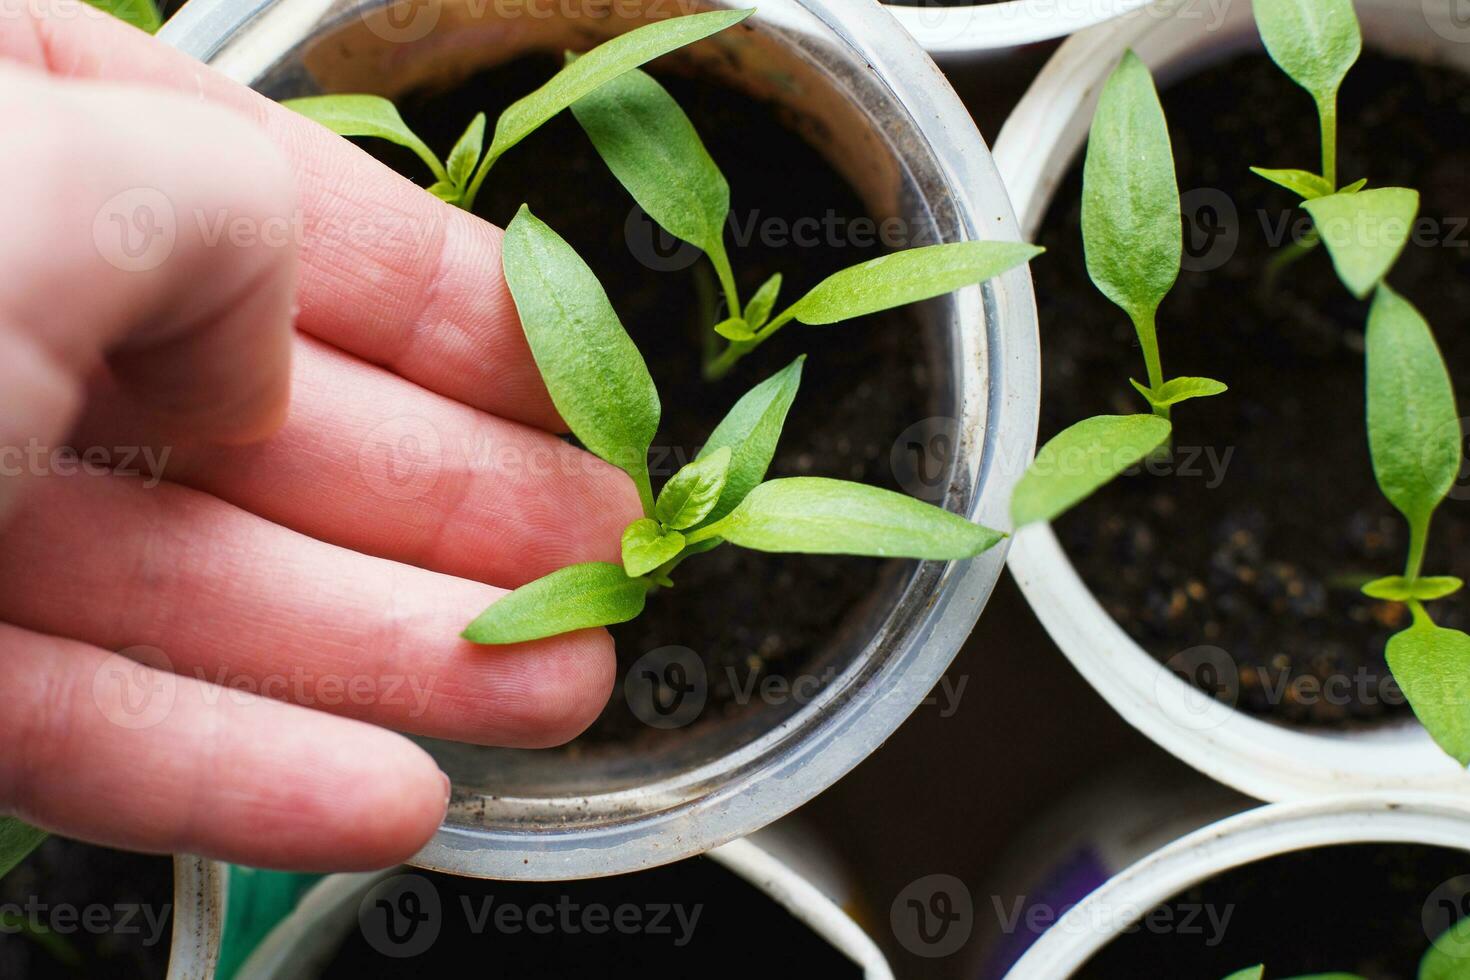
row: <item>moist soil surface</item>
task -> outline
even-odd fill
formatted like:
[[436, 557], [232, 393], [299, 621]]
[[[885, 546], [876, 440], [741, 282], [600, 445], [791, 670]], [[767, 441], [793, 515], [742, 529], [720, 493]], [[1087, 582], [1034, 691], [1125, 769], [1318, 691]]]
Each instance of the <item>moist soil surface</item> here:
[[1462, 908], [1470, 862], [1463, 852], [1430, 846], [1365, 844], [1322, 848], [1279, 856], [1230, 871], [1183, 892], [1136, 921], [1132, 931], [1111, 942], [1074, 975], [1079, 980], [1137, 980], [1141, 977], [1216, 978], [1262, 963], [1268, 977], [1291, 977], [1338, 971], [1354, 973], [1370, 980], [1412, 980], [1431, 939], [1452, 924], [1449, 908]]
[[[0, 977], [33, 980], [73, 980], [108, 977], [161, 978], [167, 973], [174, 897], [171, 858], [139, 855], [52, 837], [0, 881]], [[17, 914], [33, 925], [51, 928], [53, 935], [44, 941], [22, 931], [12, 917]]]
[[[1391, 634], [1409, 623], [1405, 607], [1363, 598], [1356, 587], [1371, 578], [1403, 571], [1407, 528], [1376, 487], [1365, 437], [1363, 339], [1367, 307], [1339, 285], [1323, 248], [1292, 267], [1268, 299], [1260, 286], [1281, 221], [1303, 219], [1290, 194], [1248, 173], [1248, 166], [1318, 168], [1317, 120], [1310, 99], [1260, 54], [1222, 63], [1164, 92], [1186, 217], [1186, 270], [1160, 311], [1159, 332], [1165, 376], [1204, 375], [1229, 383], [1229, 393], [1175, 407], [1175, 454], [1169, 465], [1120, 479], [1059, 520], [1056, 530], [1083, 578], [1113, 618], [1153, 656], [1248, 711], [1299, 725], [1344, 726], [1408, 712], [1382, 653]], [[1462, 407], [1470, 404], [1470, 334], [1462, 328], [1470, 299], [1470, 126], [1470, 83], [1462, 74], [1368, 53], [1349, 76], [1342, 93], [1340, 168], [1343, 184], [1367, 175], [1373, 186], [1415, 186], [1433, 223], [1408, 247], [1389, 280], [1425, 313], [1444, 351]], [[1033, 264], [1041, 319], [1044, 369], [1042, 439], [1088, 415], [1147, 411], [1127, 380], [1145, 376], [1138, 344], [1127, 318], [1090, 285], [1080, 244], [1080, 161], [1055, 198], [1041, 236], [1050, 253]], [[1424, 573], [1466, 575], [1470, 570], [1470, 513], [1462, 484], [1435, 517]], [[1463, 595], [1430, 605], [1441, 626], [1469, 626]], [[1238, 692], [1218, 654], [1190, 652], [1203, 645], [1222, 649], [1238, 667]]]
[[[857, 980], [861, 971], [768, 897], [710, 860], [695, 860], [636, 874], [570, 883], [493, 882], [429, 873], [413, 873], [413, 892], [387, 890], [368, 896], [376, 904], [430, 916], [420, 928], [440, 927], [432, 943], [421, 943], [401, 916], [396, 936], [403, 945], [394, 948], [381, 919], [360, 918], [337, 956], [322, 973], [323, 980], [377, 980], [381, 978], [483, 976], [514, 977], [813, 977]], [[385, 950], [416, 955], [387, 956]], [[435, 897], [440, 913], [432, 916]]]
[[[900, 490], [889, 462], [891, 448], [903, 429], [931, 416], [927, 346], [914, 319], [900, 311], [823, 329], [793, 325], [745, 359], [721, 382], [701, 380], [701, 349], [709, 330], [698, 282], [714, 280], [699, 252], [661, 235], [611, 175], [570, 113], [564, 113], [498, 161], [477, 202], [478, 214], [504, 227], [523, 202], [568, 240], [594, 269], [648, 364], [661, 396], [664, 416], [650, 461], [655, 487], [690, 459], [741, 394], [803, 353], [811, 353], [770, 476], [825, 475]], [[796, 680], [861, 608], [886, 566], [879, 560], [845, 557], [767, 555], [724, 546], [680, 567], [674, 588], [655, 591], [640, 619], [614, 628], [621, 674], [644, 653], [668, 646], [687, 646], [703, 660], [709, 687], [701, 721], [742, 710], [743, 693], [769, 677]], [[782, 117], [779, 110], [716, 84], [678, 77], [660, 77], [686, 110], [731, 185], [735, 231], [726, 240], [744, 301], [773, 273], [783, 273], [782, 307], [838, 269], [884, 254], [858, 195]], [[469, 79], [448, 94], [411, 98], [400, 106], [406, 119], [430, 145], [446, 153], [475, 112], [485, 110], [492, 120], [502, 107], [544, 83], [559, 66], [551, 57], [526, 57]], [[607, 741], [638, 735], [668, 737], [640, 723], [619, 693], [583, 741]], [[404, 173], [419, 175], [423, 164], [376, 140], [363, 144]]]

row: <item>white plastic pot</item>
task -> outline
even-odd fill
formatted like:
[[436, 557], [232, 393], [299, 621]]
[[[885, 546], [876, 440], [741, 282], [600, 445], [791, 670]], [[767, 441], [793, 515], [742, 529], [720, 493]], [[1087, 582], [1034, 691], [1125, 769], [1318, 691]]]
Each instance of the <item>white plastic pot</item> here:
[[1470, 803], [1446, 797], [1422, 797], [1397, 800], [1382, 794], [1268, 805], [1233, 816], [1191, 833], [1134, 864], [1075, 906], [1038, 940], [1008, 975], [1006, 980], [1064, 980], [1151, 909], [1188, 888], [1237, 867], [1287, 853], [1320, 847], [1369, 843], [1423, 844], [1470, 851]]
[[[1008, 564], [1040, 621], [1077, 669], [1127, 721], [1180, 759], [1223, 782], [1262, 800], [1279, 801], [1324, 794], [1375, 791], [1470, 792], [1470, 775], [1437, 747], [1413, 719], [1350, 732], [1320, 732], [1291, 728], [1247, 715], [1205, 696], [1151, 657], [1106, 613], [1072, 565], [1049, 525], [1032, 525], [1015, 537]], [[1201, 17], [1160, 17], [1171, 10], [1189, 12], [1188, 3], [1161, 3], [1151, 16], [1104, 25], [1071, 38], [1051, 59], [1002, 129], [995, 152], [1027, 239], [1033, 239], [1055, 191], [1085, 141], [1099, 90], [1124, 51], [1132, 47], [1165, 84], [1242, 50], [1260, 46], [1249, 3], [1231, 3], [1213, 31]], [[1451, 16], [1450, 0], [1356, 0], [1368, 44], [1381, 50], [1470, 69], [1470, 31]], [[1082, 324], [1045, 324], [1042, 329], [1082, 329]]]
[[[275, 927], [237, 974], [237, 980], [290, 980], [309, 975], [329, 962], [353, 929], [359, 927], [359, 908], [376, 884], [411, 870], [402, 868], [363, 874], [340, 874], [327, 877], [306, 894], [294, 912]], [[744, 839], [724, 845], [695, 860], [713, 860], [760, 890], [848, 959], [860, 967], [866, 980], [892, 980], [893, 972], [878, 947], [827, 893], [787, 863], [752, 840]], [[413, 971], [412, 958], [403, 959], [405, 971]], [[691, 973], [697, 973], [699, 964], [691, 964]], [[691, 900], [698, 903], [700, 896], [692, 893]]]
[[174, 889], [173, 920], [167, 980], [211, 980], [215, 974], [223, 928], [225, 904], [226, 870], [223, 864], [197, 857], [180, 855], [174, 858]]
[[1036, 42], [1065, 37], [1096, 25], [1138, 12], [1149, 6], [1149, 0], [1003, 0], [997, 3], [956, 6], [913, 6], [889, 3], [888, 10], [930, 54], [948, 56], [980, 55]]

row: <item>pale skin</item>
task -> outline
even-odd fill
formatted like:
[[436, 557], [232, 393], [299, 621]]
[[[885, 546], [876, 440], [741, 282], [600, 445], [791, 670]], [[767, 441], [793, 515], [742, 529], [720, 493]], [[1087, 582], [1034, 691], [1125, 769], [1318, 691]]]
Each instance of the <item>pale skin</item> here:
[[[620, 530], [642, 513], [626, 475], [565, 444], [500, 273], [500, 230], [438, 201], [347, 143], [130, 28], [65, 0], [33, 0], [0, 11], [0, 115], [8, 130], [0, 160], [0, 447], [94, 447], [117, 466], [137, 449], [128, 474], [0, 461], [0, 701], [0, 811], [66, 835], [143, 851], [198, 853], [265, 867], [344, 870], [386, 866], [414, 854], [445, 816], [448, 782], [431, 757], [397, 731], [490, 745], [545, 747], [572, 739], [598, 715], [614, 687], [613, 642], [601, 629], [510, 648], [481, 649], [458, 639], [461, 628], [504, 591], [575, 561], [618, 560]], [[177, 241], [156, 268], [120, 269], [106, 245], [108, 203], [140, 187], [161, 193], [176, 217]], [[168, 660], [126, 675], [139, 692], [171, 691], [171, 700], [148, 725], [118, 724], [108, 657], [142, 648], [161, 651]], [[142, 448], [167, 458], [160, 483], [141, 470]], [[220, 236], [222, 214], [238, 232]]]

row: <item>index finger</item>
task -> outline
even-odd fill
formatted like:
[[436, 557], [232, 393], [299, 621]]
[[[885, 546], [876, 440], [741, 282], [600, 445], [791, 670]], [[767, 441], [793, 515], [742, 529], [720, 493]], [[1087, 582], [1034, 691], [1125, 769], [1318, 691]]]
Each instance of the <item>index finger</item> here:
[[438, 200], [338, 136], [117, 20], [93, 13], [74, 0], [37, 0], [14, 8], [21, 29], [0, 30], [0, 58], [16, 59], [70, 77], [155, 85], [187, 93], [246, 114], [283, 148], [296, 176], [301, 213], [299, 328], [330, 344], [442, 394], [494, 414], [547, 428], [562, 427], [534, 364], [501, 271], [501, 229]]

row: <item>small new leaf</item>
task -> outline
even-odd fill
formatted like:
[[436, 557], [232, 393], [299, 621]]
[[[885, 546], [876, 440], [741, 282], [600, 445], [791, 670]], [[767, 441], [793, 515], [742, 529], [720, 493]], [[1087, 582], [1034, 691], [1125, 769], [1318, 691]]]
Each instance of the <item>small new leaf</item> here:
[[656, 518], [668, 527], [681, 530], [692, 527], [705, 519], [717, 504], [725, 486], [733, 455], [730, 446], [723, 446], [681, 468], [668, 482], [658, 496], [655, 509]]
[[1243, 969], [1233, 972], [1222, 980], [1263, 980], [1264, 974], [1264, 965], [1256, 965], [1258, 966]]
[[1051, 521], [1166, 442], [1172, 432], [1170, 423], [1156, 415], [1141, 414], [1125, 416], [1100, 416], [1083, 420], [1064, 430], [1044, 445], [1014, 490], [1011, 502], [1012, 521], [1018, 527], [1038, 521]]
[[1436, 743], [1462, 765], [1470, 765], [1470, 635], [1421, 622], [1393, 636], [1387, 646], [1387, 662], [1394, 677], [1420, 721]]
[[572, 111], [608, 167], [652, 220], [676, 237], [701, 249], [713, 260], [723, 281], [731, 277], [723, 237], [730, 206], [730, 190], [726, 179], [706, 149], [688, 116], [661, 84], [644, 72], [635, 69], [607, 82], [572, 105]]
[[1190, 399], [1213, 396], [1226, 392], [1228, 388], [1224, 383], [1204, 377], [1178, 377], [1165, 382], [1158, 390], [1154, 390], [1134, 379], [1130, 379], [1131, 384], [1154, 407], [1164, 408]]
[[970, 241], [922, 247], [901, 251], [839, 271], [818, 284], [780, 319], [793, 318], [803, 323], [817, 325], [835, 323], [948, 294], [964, 287], [982, 283], [1029, 261], [1044, 250], [1036, 246], [1012, 242]]
[[448, 203], [455, 204], [461, 199], [461, 189], [448, 181], [437, 181], [427, 188], [427, 192], [435, 197]]
[[1129, 50], [1106, 83], [1093, 120], [1085, 164], [1081, 223], [1088, 274], [1101, 292], [1136, 321], [1151, 321], [1159, 305], [1177, 280], [1182, 258], [1182, 217], [1174, 160], [1164, 114], [1152, 79], [1145, 64]]
[[503, 261], [505, 274], [536, 364], [561, 417], [589, 451], [629, 473], [640, 492], [646, 514], [651, 513], [653, 502], [646, 457], [659, 423], [661, 409], [658, 394], [641, 354], [625, 331], [604, 290], [590, 268], [564, 240], [523, 206], [505, 232]]
[[500, 598], [467, 627], [462, 635], [464, 639], [478, 644], [497, 645], [525, 642], [586, 628], [616, 624], [636, 618], [644, 608], [648, 586], [647, 580], [628, 576], [621, 565], [595, 562], [569, 566], [519, 588]]
[[752, 340], [756, 335], [746, 320], [740, 317], [732, 317], [715, 325], [714, 331], [721, 336], [735, 342]]
[[1339, 189], [1338, 193], [1343, 194], [1351, 194], [1359, 192], [1366, 186], [1368, 182], [1367, 178], [1362, 178]]
[[747, 304], [744, 313], [744, 321], [754, 330], [758, 329], [768, 321], [779, 296], [783, 280], [781, 273], [776, 273], [763, 283]]
[[452, 149], [447, 159], [446, 168], [449, 180], [456, 188], [462, 188], [466, 186], [483, 152], [484, 139], [486, 127], [486, 117], [484, 113], [478, 113]]
[[1309, 200], [1334, 194], [1334, 189], [1330, 183], [1320, 175], [1297, 169], [1275, 169], [1251, 167], [1251, 171], [1261, 177], [1296, 194], [1304, 200]]
[[149, 34], [156, 34], [163, 22], [158, 6], [151, 0], [87, 0], [91, 5]]
[[1319, 106], [1334, 101], [1344, 78], [1361, 54], [1362, 44], [1361, 32], [1351, 0], [1253, 0], [1255, 18], [1261, 37], [1273, 61], [1299, 85], [1310, 93]]
[[753, 489], [730, 515], [703, 530], [739, 546], [766, 552], [837, 554], [941, 560], [969, 559], [995, 546], [1005, 535], [905, 495], [861, 484], [822, 478], [794, 478], [769, 481]]
[[1463, 917], [1433, 940], [1430, 947], [1421, 959], [1417, 974], [1418, 980], [1465, 980], [1470, 974], [1470, 917]]
[[1407, 244], [1418, 211], [1419, 196], [1416, 191], [1404, 188], [1389, 187], [1330, 195], [1305, 202], [1303, 206], [1311, 216], [1317, 231], [1326, 245], [1340, 279], [1357, 298], [1364, 299], [1383, 280]]
[[1409, 579], [1403, 576], [1389, 576], [1374, 580], [1362, 586], [1362, 593], [1369, 597], [1388, 601], [1407, 602], [1412, 600], [1429, 601], [1446, 597], [1460, 590], [1463, 586], [1463, 580], [1452, 576], [1432, 576]]
[[0, 816], [0, 878], [2, 878], [24, 859], [48, 836], [47, 832], [31, 826], [12, 817]]
[[657, 521], [645, 518], [634, 522], [625, 529], [621, 541], [621, 553], [626, 575], [635, 577], [645, 575], [677, 556], [685, 546], [685, 536], [677, 531], [664, 531]]
[[424, 161], [438, 181], [448, 181], [448, 174], [436, 155], [408, 126], [392, 102], [380, 96], [364, 94], [336, 94], [285, 100], [282, 105], [315, 121], [341, 136], [379, 138], [410, 149]]
[[1383, 493], [1419, 533], [1456, 481], [1461, 462], [1458, 414], [1448, 372], [1428, 324], [1413, 306], [1385, 285], [1380, 287], [1371, 308], [1366, 335], [1368, 437], [1374, 470]]
[[713, 431], [696, 459], [704, 459], [727, 447], [733, 451], [723, 489], [715, 506], [705, 518], [707, 522], [716, 521], [728, 514], [763, 480], [775, 452], [786, 417], [799, 388], [805, 355], [801, 355], [776, 374], [757, 385], [741, 398]]

